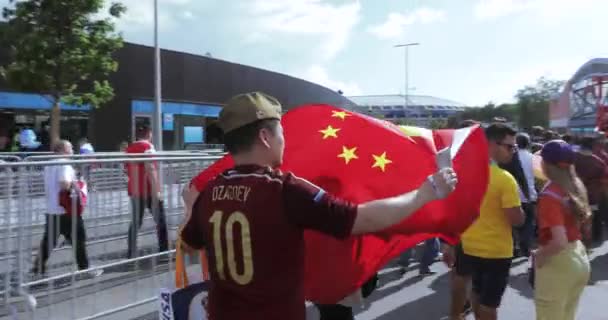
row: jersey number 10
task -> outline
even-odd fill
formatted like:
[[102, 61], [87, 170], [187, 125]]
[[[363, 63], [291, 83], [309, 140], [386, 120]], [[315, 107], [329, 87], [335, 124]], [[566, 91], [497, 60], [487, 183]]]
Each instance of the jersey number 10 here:
[[[227, 251], [226, 256], [229, 274], [233, 281], [241, 285], [246, 285], [252, 281], [254, 271], [253, 268], [253, 261], [251, 243], [250, 228], [248, 219], [243, 213], [236, 211], [229, 215], [222, 229], [223, 212], [218, 210], [213, 214], [209, 220], [213, 225], [213, 238], [215, 255], [216, 267], [219, 276], [222, 280], [226, 280], [224, 261], [224, 256], [221, 233], [225, 231], [226, 247]], [[237, 222], [240, 226], [243, 264], [243, 273], [238, 273], [235, 257], [235, 246], [233, 234], [233, 227]]]

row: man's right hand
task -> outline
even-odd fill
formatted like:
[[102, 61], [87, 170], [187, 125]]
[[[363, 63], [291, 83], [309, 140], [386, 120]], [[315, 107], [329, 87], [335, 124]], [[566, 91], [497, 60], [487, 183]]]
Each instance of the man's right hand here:
[[455, 172], [452, 168], [443, 168], [428, 178], [429, 183], [432, 185], [435, 195], [435, 199], [442, 199], [448, 196], [455, 188], [458, 181], [457, 176]]

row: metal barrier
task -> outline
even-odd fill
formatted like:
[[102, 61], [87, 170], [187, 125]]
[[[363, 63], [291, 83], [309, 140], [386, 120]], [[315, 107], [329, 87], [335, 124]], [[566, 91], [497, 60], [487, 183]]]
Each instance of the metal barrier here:
[[53, 152], [47, 151], [33, 151], [29, 152], [25, 151], [18, 151], [14, 152], [0, 152], [0, 156], [15, 156], [23, 158], [23, 157], [31, 155], [48, 155], [53, 154]]
[[18, 152], [0, 152], [0, 157], [7, 156], [12, 156], [17, 157], [21, 159], [23, 159], [29, 156], [33, 156], [38, 155], [38, 156], [43, 155], [52, 155], [53, 153], [54, 152], [42, 151], [44, 152], [38, 151], [27, 152], [25, 151], [20, 151]]
[[7, 162], [18, 162], [22, 160], [20, 157], [12, 155], [0, 155], [0, 163]]
[[183, 146], [184, 151], [185, 150], [207, 150], [211, 149], [220, 150], [224, 150], [224, 145], [222, 144], [213, 144], [193, 143], [188, 143]]
[[[173, 243], [177, 229], [182, 220], [183, 206], [180, 192], [192, 177], [219, 158], [215, 156], [154, 156], [152, 157], [38, 161], [0, 163], [0, 268], [0, 319], [13, 316], [19, 319], [89, 319], [106, 318], [111, 315], [118, 319], [128, 319], [135, 308], [155, 301], [160, 287], [165, 287], [173, 281], [172, 270]], [[44, 170], [57, 165], [72, 165], [77, 172], [87, 172], [90, 188], [86, 208], [82, 217], [84, 228], [79, 230], [78, 219], [73, 218], [67, 219], [71, 237], [65, 236], [51, 252], [44, 276], [36, 276], [31, 272], [41, 248], [41, 242], [46, 230], [47, 208], [44, 181]], [[132, 200], [127, 193], [126, 165], [153, 163], [165, 173], [161, 190], [168, 238], [164, 251], [159, 252], [158, 228], [151, 214], [145, 213], [142, 220], [143, 224], [137, 235], [136, 253], [130, 260], [128, 256], [129, 225], [139, 216], [132, 214]], [[78, 235], [86, 234], [85, 246], [89, 262], [88, 268], [79, 271], [75, 257], [80, 244]], [[104, 270], [103, 275], [98, 276], [95, 270]], [[69, 230], [64, 225], [60, 231]]]
[[[23, 161], [42, 161], [63, 158], [67, 158], [76, 160], [83, 159], [98, 159], [121, 158], [133, 158], [142, 157], [142, 154], [118, 152], [96, 152], [98, 153], [82, 154], [75, 154], [68, 156], [55, 154], [33, 155], [23, 158]], [[225, 151], [209, 150], [194, 150], [190, 151], [157, 151], [151, 155], [155, 157], [181, 157], [194, 156], [217, 155], [224, 155]]]

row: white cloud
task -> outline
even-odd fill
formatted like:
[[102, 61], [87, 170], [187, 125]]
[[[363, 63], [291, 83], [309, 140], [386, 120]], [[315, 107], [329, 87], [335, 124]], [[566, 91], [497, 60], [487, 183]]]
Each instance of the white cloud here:
[[254, 31], [245, 35], [244, 38], [243, 42], [247, 44], [257, 44], [265, 42], [270, 42], [272, 39], [271, 35], [264, 33], [256, 31]]
[[[131, 0], [121, 0], [120, 2], [127, 7], [127, 12], [116, 22], [119, 30], [135, 30], [152, 29], [154, 20], [154, 5], [153, 1]], [[195, 2], [192, 0], [160, 0], [158, 4], [159, 8], [159, 12], [158, 16], [159, 22], [159, 28], [165, 30], [173, 28], [176, 26], [179, 19], [192, 19], [192, 12], [188, 10], [188, 6], [190, 6]], [[106, 0], [106, 7], [108, 7], [115, 0]]]
[[360, 19], [360, 12], [361, 6], [359, 1], [352, 1], [339, 5], [331, 4], [327, 1], [317, 0], [254, 0], [248, 4], [251, 17], [255, 22], [253, 27], [255, 31], [253, 39], [265, 39], [265, 35], [272, 35], [276, 34], [292, 36], [295, 42], [299, 36], [304, 36], [316, 38], [321, 50], [320, 55], [324, 60], [330, 60], [346, 46], [353, 29]]
[[190, 11], [185, 11], [182, 13], [182, 17], [185, 19], [189, 20], [194, 18], [194, 16], [192, 12]]
[[498, 17], [505, 16], [525, 10], [530, 7], [530, 1], [526, 0], [481, 0], [475, 5], [474, 10], [474, 14], [476, 18], [481, 19], [489, 19]]
[[344, 95], [348, 95], [350, 96], [357, 95], [361, 95], [362, 91], [360, 87], [356, 83], [352, 82], [345, 82], [333, 79], [331, 79], [328, 73], [325, 68], [319, 65], [312, 65], [300, 75], [302, 78], [309, 81], [326, 87], [330, 89], [335, 91], [339, 90], [343, 91]]
[[493, 19], [519, 13], [530, 13], [535, 15], [543, 21], [548, 22], [552, 21], [558, 23], [558, 19], [575, 16], [580, 14], [581, 17], [587, 17], [596, 13], [603, 13], [607, 8], [608, 1], [602, 0], [507, 0], [480, 0], [473, 8], [475, 18], [482, 20]]
[[445, 20], [446, 13], [443, 11], [425, 7], [417, 9], [410, 13], [406, 14], [398, 13], [394, 12], [389, 14], [386, 21], [381, 24], [369, 27], [368, 31], [378, 37], [384, 39], [391, 39], [400, 37], [404, 35], [406, 26], [416, 24], [428, 24]]

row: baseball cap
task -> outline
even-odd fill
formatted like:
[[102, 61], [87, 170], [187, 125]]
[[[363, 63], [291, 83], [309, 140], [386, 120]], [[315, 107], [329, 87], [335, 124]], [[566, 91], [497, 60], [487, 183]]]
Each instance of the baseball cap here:
[[253, 92], [238, 95], [231, 98], [221, 110], [218, 123], [224, 134], [257, 121], [267, 119], [281, 119], [281, 105], [276, 98], [261, 92]]
[[551, 140], [544, 145], [541, 151], [541, 156], [544, 161], [550, 164], [556, 165], [560, 167], [567, 167], [574, 164], [576, 153], [571, 145], [562, 140]]

